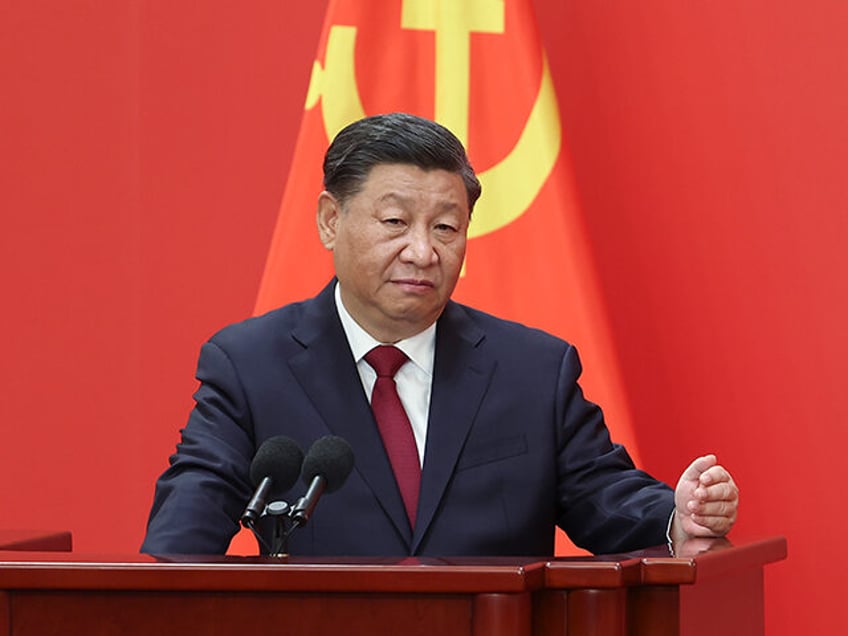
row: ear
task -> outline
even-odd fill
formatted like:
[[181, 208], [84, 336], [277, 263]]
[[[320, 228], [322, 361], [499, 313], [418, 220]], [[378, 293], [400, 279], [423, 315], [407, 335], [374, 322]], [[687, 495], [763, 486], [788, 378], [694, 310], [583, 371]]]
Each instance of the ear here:
[[338, 220], [341, 213], [341, 206], [334, 196], [324, 190], [319, 196], [317, 208], [317, 223], [319, 234], [319, 238], [326, 249], [331, 250], [334, 248]]

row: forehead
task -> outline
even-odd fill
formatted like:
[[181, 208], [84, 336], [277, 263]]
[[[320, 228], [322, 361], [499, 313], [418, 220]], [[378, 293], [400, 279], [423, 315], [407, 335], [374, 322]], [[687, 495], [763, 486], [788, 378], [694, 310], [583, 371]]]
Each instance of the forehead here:
[[389, 198], [426, 197], [435, 199], [467, 209], [467, 194], [463, 180], [459, 174], [441, 169], [424, 169], [411, 164], [383, 163], [371, 168], [358, 194], [371, 198]]

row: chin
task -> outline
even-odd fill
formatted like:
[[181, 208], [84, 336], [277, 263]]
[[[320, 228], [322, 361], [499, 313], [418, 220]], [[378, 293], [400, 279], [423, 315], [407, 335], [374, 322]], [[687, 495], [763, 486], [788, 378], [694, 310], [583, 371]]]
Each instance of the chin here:
[[426, 311], [419, 308], [399, 308], [398, 311], [394, 312], [392, 317], [396, 321], [410, 325], [422, 325], [418, 331], [424, 330], [437, 319], [441, 312], [441, 306], [439, 309], [429, 308]]

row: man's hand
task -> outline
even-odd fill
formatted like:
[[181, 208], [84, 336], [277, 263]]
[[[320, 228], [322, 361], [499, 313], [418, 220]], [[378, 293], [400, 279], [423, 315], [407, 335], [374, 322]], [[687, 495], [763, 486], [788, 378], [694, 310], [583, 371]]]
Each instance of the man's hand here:
[[737, 518], [739, 491], [733, 479], [727, 470], [718, 464], [715, 455], [710, 454], [697, 458], [681, 475], [675, 493], [675, 511], [672, 529], [672, 537], [676, 542], [695, 537], [720, 537], [728, 533]]

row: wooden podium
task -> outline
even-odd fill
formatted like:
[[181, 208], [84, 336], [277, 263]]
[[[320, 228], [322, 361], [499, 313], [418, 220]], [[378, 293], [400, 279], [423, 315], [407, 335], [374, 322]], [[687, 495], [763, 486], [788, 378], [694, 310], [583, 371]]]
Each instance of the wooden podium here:
[[288, 635], [381, 634], [508, 636], [554, 635], [558, 636], [697, 635], [715, 632], [715, 614], [723, 613], [722, 623], [740, 625], [739, 634], [762, 634], [762, 566], [785, 557], [786, 540], [777, 538], [734, 546], [717, 541], [687, 556], [671, 556], [667, 547], [619, 556], [547, 560], [526, 558], [426, 559], [382, 559], [156, 558], [143, 555], [121, 558], [54, 552], [0, 551], [0, 636], [179, 634], [279, 633]]
[[536, 634], [595, 636], [715, 636], [716, 632], [726, 635], [755, 636], [764, 635], [764, 565], [787, 558], [786, 538], [776, 537], [733, 546], [727, 539], [704, 539], [691, 541], [680, 547], [676, 556], [665, 546], [624, 555], [556, 560], [546, 563], [545, 584], [534, 600], [534, 629]]

